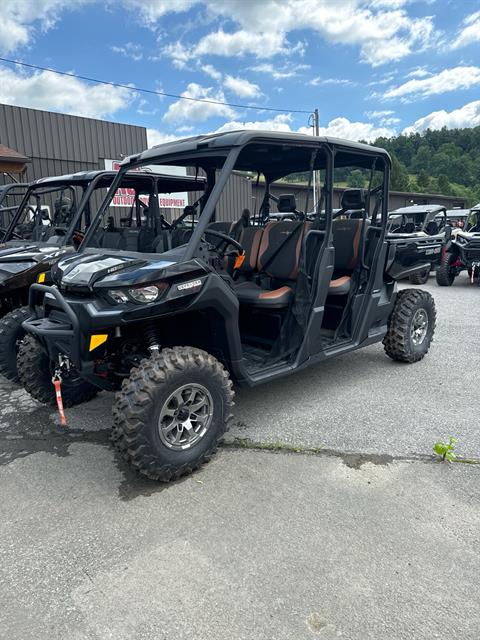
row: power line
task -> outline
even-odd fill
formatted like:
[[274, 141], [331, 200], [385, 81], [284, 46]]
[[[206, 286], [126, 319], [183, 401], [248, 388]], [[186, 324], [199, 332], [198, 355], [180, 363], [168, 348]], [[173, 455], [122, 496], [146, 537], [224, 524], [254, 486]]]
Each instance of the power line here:
[[254, 106], [225, 102], [203, 98], [195, 98], [166, 92], [130, 86], [125, 84], [102, 80], [59, 70], [46, 68], [41, 66], [0, 57], [0, 61], [7, 63], [24, 67], [56, 74], [99, 84], [122, 88], [141, 93], [156, 95], [169, 98], [220, 105], [238, 108], [283, 113], [294, 113], [311, 114], [310, 110], [288, 109], [282, 109], [278, 108]]

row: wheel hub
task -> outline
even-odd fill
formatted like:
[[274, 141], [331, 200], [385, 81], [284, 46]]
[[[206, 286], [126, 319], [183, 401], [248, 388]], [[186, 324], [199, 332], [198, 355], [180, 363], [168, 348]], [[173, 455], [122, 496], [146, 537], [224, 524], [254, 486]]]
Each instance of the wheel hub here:
[[158, 431], [161, 441], [169, 448], [175, 450], [184, 450], [190, 448], [203, 438], [211, 423], [213, 415], [213, 402], [210, 392], [202, 385], [193, 383], [179, 387], [166, 400], [160, 412], [158, 423]]
[[425, 309], [418, 309], [415, 313], [412, 319], [411, 328], [410, 332], [412, 341], [415, 346], [422, 344], [427, 334], [429, 322], [427, 313]]

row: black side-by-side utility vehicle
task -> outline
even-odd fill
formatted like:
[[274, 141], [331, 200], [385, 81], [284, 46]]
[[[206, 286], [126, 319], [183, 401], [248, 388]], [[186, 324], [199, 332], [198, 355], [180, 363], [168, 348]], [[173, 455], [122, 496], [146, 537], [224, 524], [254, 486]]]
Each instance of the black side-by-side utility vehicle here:
[[[435, 326], [435, 304], [429, 293], [416, 289], [397, 290], [395, 278], [405, 274], [397, 259], [397, 244], [386, 238], [390, 158], [383, 149], [341, 140], [288, 133], [241, 131], [191, 138], [162, 145], [124, 160], [118, 181], [127, 170], [147, 164], [182, 166], [207, 177], [206, 193], [198, 199], [198, 220], [186, 244], [164, 251], [164, 241], [170, 230], [161, 231], [162, 249], [154, 229], [140, 229], [150, 236], [149, 249], [114, 250], [98, 247], [97, 234], [106, 232], [106, 210], [119, 182], [114, 181], [77, 255], [62, 259], [53, 270], [54, 286], [32, 285], [29, 304], [34, 318], [23, 324], [29, 335], [19, 349], [19, 368], [26, 390], [41, 400], [51, 398], [52, 390], [45, 387], [53, 375], [57, 382], [72, 371], [93, 386], [118, 391], [113, 410], [113, 439], [127, 461], [147, 477], [168, 481], [191, 471], [211, 457], [225, 432], [233, 401], [232, 381], [250, 386], [268, 382], [329, 358], [381, 341], [391, 359], [411, 363], [422, 359], [429, 349]], [[264, 224], [238, 226], [232, 237], [231, 213], [220, 210], [218, 202], [233, 169], [263, 175], [265, 188], [263, 203], [254, 218], [265, 220]], [[293, 173], [307, 172], [311, 181], [314, 170], [321, 174], [323, 186], [316, 217], [299, 212], [293, 195], [282, 196], [279, 210], [296, 212], [293, 220], [269, 221], [270, 183]], [[340, 211], [332, 212], [333, 182], [349, 170], [360, 169], [370, 176], [370, 188], [346, 190]], [[355, 216], [345, 217], [346, 211], [355, 211]]]
[[[79, 245], [91, 221], [91, 212], [97, 208], [116, 175], [114, 171], [91, 171], [40, 179], [23, 188], [24, 196], [9, 222], [8, 228], [0, 231], [3, 237], [0, 249], [0, 373], [12, 381], [17, 381], [18, 377], [16, 360], [19, 341], [25, 336], [21, 323], [30, 316], [28, 308], [28, 290], [31, 284], [37, 282], [49, 284], [51, 266], [61, 257], [74, 251]], [[201, 182], [187, 177], [163, 176], [145, 172], [133, 172], [123, 175], [117, 198], [129, 207], [109, 208], [109, 232], [102, 237], [100, 245], [105, 248], [132, 248], [131, 238], [137, 234], [136, 229], [148, 208], [143, 201], [152, 193], [163, 193], [161, 189], [179, 191]], [[115, 211], [129, 213], [124, 219], [115, 220]], [[169, 226], [166, 221], [160, 222], [160, 212], [158, 225]], [[9, 185], [9, 193], [13, 195], [14, 187]], [[156, 197], [151, 201], [158, 204]]]
[[[413, 205], [406, 207], [400, 208], [390, 213], [387, 231], [392, 241], [396, 243], [397, 258], [405, 267], [410, 264], [416, 267], [408, 276], [410, 284], [425, 284], [428, 280], [430, 271], [435, 269], [440, 263], [444, 241], [445, 229], [448, 223], [445, 206], [440, 205]], [[409, 238], [409, 242], [405, 244], [403, 242], [404, 238]]]
[[447, 233], [445, 247], [442, 257], [441, 263], [437, 270], [436, 276], [437, 282], [440, 286], [451, 286], [457, 276], [463, 270], [467, 270], [471, 281], [477, 280], [479, 283], [480, 271], [480, 203], [471, 210], [469, 215], [463, 228], [459, 227], [455, 228]]

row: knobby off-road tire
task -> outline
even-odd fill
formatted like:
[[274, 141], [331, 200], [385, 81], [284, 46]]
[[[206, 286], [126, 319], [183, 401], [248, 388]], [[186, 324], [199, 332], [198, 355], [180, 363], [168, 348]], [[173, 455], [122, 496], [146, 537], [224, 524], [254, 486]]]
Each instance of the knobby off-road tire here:
[[428, 269], [414, 274], [409, 276], [409, 283], [419, 285], [424, 284], [428, 281], [430, 273], [430, 269]]
[[32, 316], [28, 307], [20, 307], [5, 315], [0, 321], [0, 374], [12, 382], [19, 382], [17, 366], [17, 356], [20, 343], [26, 333], [22, 326], [23, 322]]
[[[112, 440], [116, 448], [133, 468], [150, 479], [168, 482], [190, 473], [209, 460], [216, 451], [226, 431], [231, 414], [234, 394], [228, 372], [213, 356], [202, 350], [191, 347], [173, 347], [153, 355], [131, 371], [130, 377], [124, 381], [113, 406], [113, 419]], [[180, 425], [172, 428], [173, 423]]]
[[436, 270], [436, 281], [439, 286], [451, 286], [454, 281], [456, 276], [455, 273], [452, 269], [451, 264], [455, 258], [453, 254], [447, 251], [442, 258], [441, 262], [438, 266]]
[[[52, 381], [52, 363], [35, 338], [27, 335], [20, 345], [17, 360], [18, 371], [20, 382], [31, 396], [43, 404], [56, 405], [55, 391]], [[72, 369], [70, 375], [62, 374], [62, 394], [64, 407], [72, 407], [88, 401], [98, 394], [99, 389], [78, 376]]]
[[421, 360], [427, 353], [433, 338], [436, 320], [436, 311], [433, 297], [426, 291], [415, 289], [408, 289], [398, 292], [394, 307], [389, 319], [387, 333], [383, 340], [384, 349], [388, 356], [397, 361], [412, 363]]

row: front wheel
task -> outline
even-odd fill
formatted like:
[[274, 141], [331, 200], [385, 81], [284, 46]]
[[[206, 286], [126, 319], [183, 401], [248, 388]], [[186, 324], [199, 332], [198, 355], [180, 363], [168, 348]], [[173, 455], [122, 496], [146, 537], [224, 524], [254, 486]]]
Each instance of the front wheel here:
[[451, 286], [455, 280], [456, 274], [456, 268], [451, 266], [455, 260], [455, 256], [451, 252], [446, 252], [442, 258], [441, 262], [438, 266], [436, 270], [436, 281], [439, 286]]
[[409, 281], [412, 285], [413, 284], [419, 285], [424, 284], [428, 281], [430, 272], [430, 269], [426, 269], [426, 270], [419, 272], [409, 276]]
[[[55, 391], [52, 379], [55, 367], [36, 339], [28, 334], [20, 345], [17, 360], [18, 371], [20, 382], [31, 396], [43, 404], [52, 405], [56, 403]], [[72, 367], [69, 372], [62, 373], [62, 398], [64, 407], [71, 407], [86, 402], [98, 394], [99, 389], [81, 378]]]
[[210, 459], [215, 452], [225, 433], [233, 401], [232, 383], [226, 370], [214, 357], [202, 350], [191, 347], [174, 347], [153, 355], [131, 371], [130, 377], [123, 382], [121, 391], [117, 393], [113, 411], [113, 423], [112, 439], [117, 449], [134, 469], [151, 479], [168, 482], [192, 472]]
[[406, 289], [398, 292], [393, 311], [389, 319], [387, 333], [383, 340], [384, 349], [388, 356], [397, 361], [411, 363], [421, 360], [427, 353], [433, 338], [436, 320], [436, 311], [433, 297], [426, 291], [415, 289]]
[[26, 333], [22, 326], [23, 322], [29, 319], [31, 313], [28, 307], [20, 307], [5, 315], [0, 321], [0, 374], [12, 382], [18, 382], [17, 357], [20, 344]]

